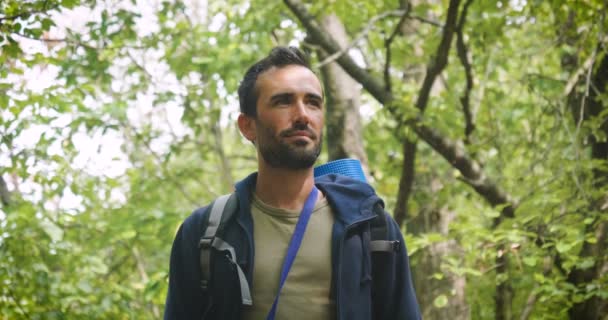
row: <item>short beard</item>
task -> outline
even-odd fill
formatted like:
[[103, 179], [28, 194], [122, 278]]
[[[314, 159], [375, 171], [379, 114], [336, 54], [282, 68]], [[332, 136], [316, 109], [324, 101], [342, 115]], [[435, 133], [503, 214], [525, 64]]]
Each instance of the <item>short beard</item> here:
[[320, 154], [322, 147], [322, 131], [318, 137], [318, 144], [314, 144], [312, 149], [306, 150], [304, 145], [300, 146], [299, 142], [292, 145], [284, 143], [273, 138], [271, 144], [267, 143], [259, 146], [260, 153], [266, 163], [273, 168], [278, 168], [296, 170], [308, 169], [312, 167]]

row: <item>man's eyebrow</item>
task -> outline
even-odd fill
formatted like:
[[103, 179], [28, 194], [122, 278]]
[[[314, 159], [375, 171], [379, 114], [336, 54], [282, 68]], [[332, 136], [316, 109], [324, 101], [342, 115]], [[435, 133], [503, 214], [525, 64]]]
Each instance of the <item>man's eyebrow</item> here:
[[[273, 102], [277, 100], [290, 99], [296, 94], [288, 92], [284, 92], [282, 93], [278, 93], [270, 97], [270, 101]], [[315, 93], [307, 93], [306, 96], [307, 99], [312, 99], [320, 101], [323, 101], [323, 97]]]
[[295, 94], [292, 93], [285, 92], [283, 93], [279, 93], [274, 95], [270, 97], [270, 101], [281, 100], [281, 99], [290, 98]]
[[306, 97], [309, 98], [317, 99], [318, 100], [323, 101], [323, 97], [317, 94], [313, 93], [310, 93], [306, 94]]

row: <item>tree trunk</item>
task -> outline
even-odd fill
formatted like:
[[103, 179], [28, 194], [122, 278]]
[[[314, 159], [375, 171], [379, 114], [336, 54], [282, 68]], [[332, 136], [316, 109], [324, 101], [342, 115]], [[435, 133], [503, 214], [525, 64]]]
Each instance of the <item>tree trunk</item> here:
[[[599, 214], [595, 223], [587, 225], [584, 232], [595, 234], [596, 243], [585, 242], [578, 255], [582, 258], [590, 257], [595, 259], [594, 265], [590, 268], [582, 269], [574, 268], [568, 275], [568, 282], [580, 288], [600, 278], [604, 272], [608, 263], [605, 252], [608, 248], [608, 222], [600, 220]], [[570, 99], [572, 112], [577, 123], [600, 115], [608, 106], [603, 105], [600, 97], [608, 92], [608, 55], [603, 57], [594, 73], [587, 96], [576, 95], [576, 97]], [[578, 319], [599, 320], [608, 313], [608, 300], [593, 296], [581, 302], [574, 304], [569, 311], [570, 320]], [[599, 140], [594, 135], [589, 135], [586, 140], [591, 141], [591, 158], [599, 162], [608, 162], [608, 142]], [[593, 170], [594, 187], [598, 190], [608, 190], [608, 173], [601, 165], [596, 165]], [[590, 212], [598, 212], [605, 211], [605, 195], [593, 201], [590, 205]], [[608, 121], [604, 120], [599, 129], [603, 134], [608, 136]]]
[[[603, 49], [599, 42], [595, 53], [589, 60], [581, 65], [578, 53], [566, 53], [561, 56], [561, 65], [564, 70], [575, 75], [573, 86], [568, 89], [568, 104], [575, 124], [578, 128], [582, 123], [600, 115], [608, 106], [602, 103], [601, 96], [605, 96], [608, 92], [608, 56], [600, 54]], [[588, 284], [600, 278], [608, 270], [608, 260], [605, 253], [608, 248], [608, 222], [601, 220], [600, 215], [606, 211], [606, 194], [601, 194], [589, 203], [588, 216], [594, 218], [595, 222], [585, 226], [585, 234], [591, 233], [595, 235], [596, 243], [584, 242], [579, 254], [580, 258], [592, 258], [596, 260], [593, 266], [585, 269], [573, 268], [566, 277], [568, 282], [581, 290]], [[597, 139], [595, 135], [591, 134], [574, 142], [580, 144], [580, 148], [584, 148], [584, 141], [589, 141], [591, 149], [591, 158], [601, 164], [595, 165], [592, 171], [593, 183], [596, 190], [608, 190], [608, 173], [605, 168], [608, 161], [608, 142]], [[574, 304], [568, 312], [570, 319], [603, 320], [608, 312], [608, 300], [595, 296], [591, 296], [585, 300]], [[558, 37], [566, 45], [573, 47], [578, 45], [579, 37], [575, 11], [570, 11], [568, 17], [556, 28]], [[604, 118], [598, 130], [608, 137], [608, 121]], [[585, 87], [581, 92], [576, 89], [577, 85]], [[584, 75], [593, 75], [588, 79]], [[602, 58], [598, 63], [595, 58]], [[596, 216], [592, 216], [594, 212]]]
[[[327, 97], [326, 110], [326, 125], [327, 145], [329, 160], [333, 160], [345, 158], [354, 158], [360, 160], [364, 172], [369, 178], [369, 172], [367, 156], [364, 149], [363, 143], [361, 119], [359, 111], [361, 90], [357, 82], [346, 73], [337, 62], [330, 62], [321, 67]], [[337, 16], [331, 14], [322, 18], [321, 25], [334, 36], [334, 38], [341, 48], [346, 48], [350, 42], [344, 26]], [[328, 56], [321, 48], [318, 53], [322, 60]]]
[[[444, 319], [463, 320], [470, 319], [470, 308], [465, 298], [466, 278], [452, 273], [442, 268], [445, 257], [462, 255], [463, 251], [456, 241], [452, 239], [432, 244], [419, 251], [415, 256], [415, 266], [412, 272], [423, 319]], [[411, 231], [416, 234], [433, 232], [448, 235], [449, 225], [456, 217], [456, 212], [441, 208], [426, 210], [412, 220]], [[445, 296], [448, 304], [436, 306], [435, 301], [440, 302], [440, 296]], [[434, 277], [435, 274], [441, 274], [443, 277]]]

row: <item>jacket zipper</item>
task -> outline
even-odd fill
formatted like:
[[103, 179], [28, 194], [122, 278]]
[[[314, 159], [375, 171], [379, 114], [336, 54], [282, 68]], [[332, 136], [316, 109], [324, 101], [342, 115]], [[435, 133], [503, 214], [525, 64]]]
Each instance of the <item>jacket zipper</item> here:
[[338, 263], [337, 270], [336, 295], [336, 307], [337, 319], [342, 319], [341, 315], [340, 290], [341, 292], [342, 272], [341, 272], [343, 257], [343, 248], [345, 239], [351, 229], [363, 223], [374, 219], [376, 216], [371, 216], [354, 222], [347, 226], [346, 226], [343, 234], [340, 240], [338, 250]]

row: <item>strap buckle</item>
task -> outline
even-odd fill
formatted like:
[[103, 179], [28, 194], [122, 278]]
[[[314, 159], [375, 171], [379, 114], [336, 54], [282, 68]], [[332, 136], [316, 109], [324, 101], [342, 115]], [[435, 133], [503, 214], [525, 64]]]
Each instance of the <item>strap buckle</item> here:
[[210, 270], [210, 255], [213, 241], [215, 237], [201, 237], [198, 245], [200, 252], [200, 258], [199, 256], [201, 267], [201, 278], [200, 285], [203, 290], [207, 290], [209, 286]]
[[200, 237], [199, 243], [198, 245], [199, 249], [209, 249], [211, 248], [214, 237], [202, 237], [201, 239]]
[[401, 247], [400, 245], [400, 241], [396, 240], [392, 241], [384, 240], [375, 240], [370, 242], [370, 248], [372, 252], [399, 252]]

